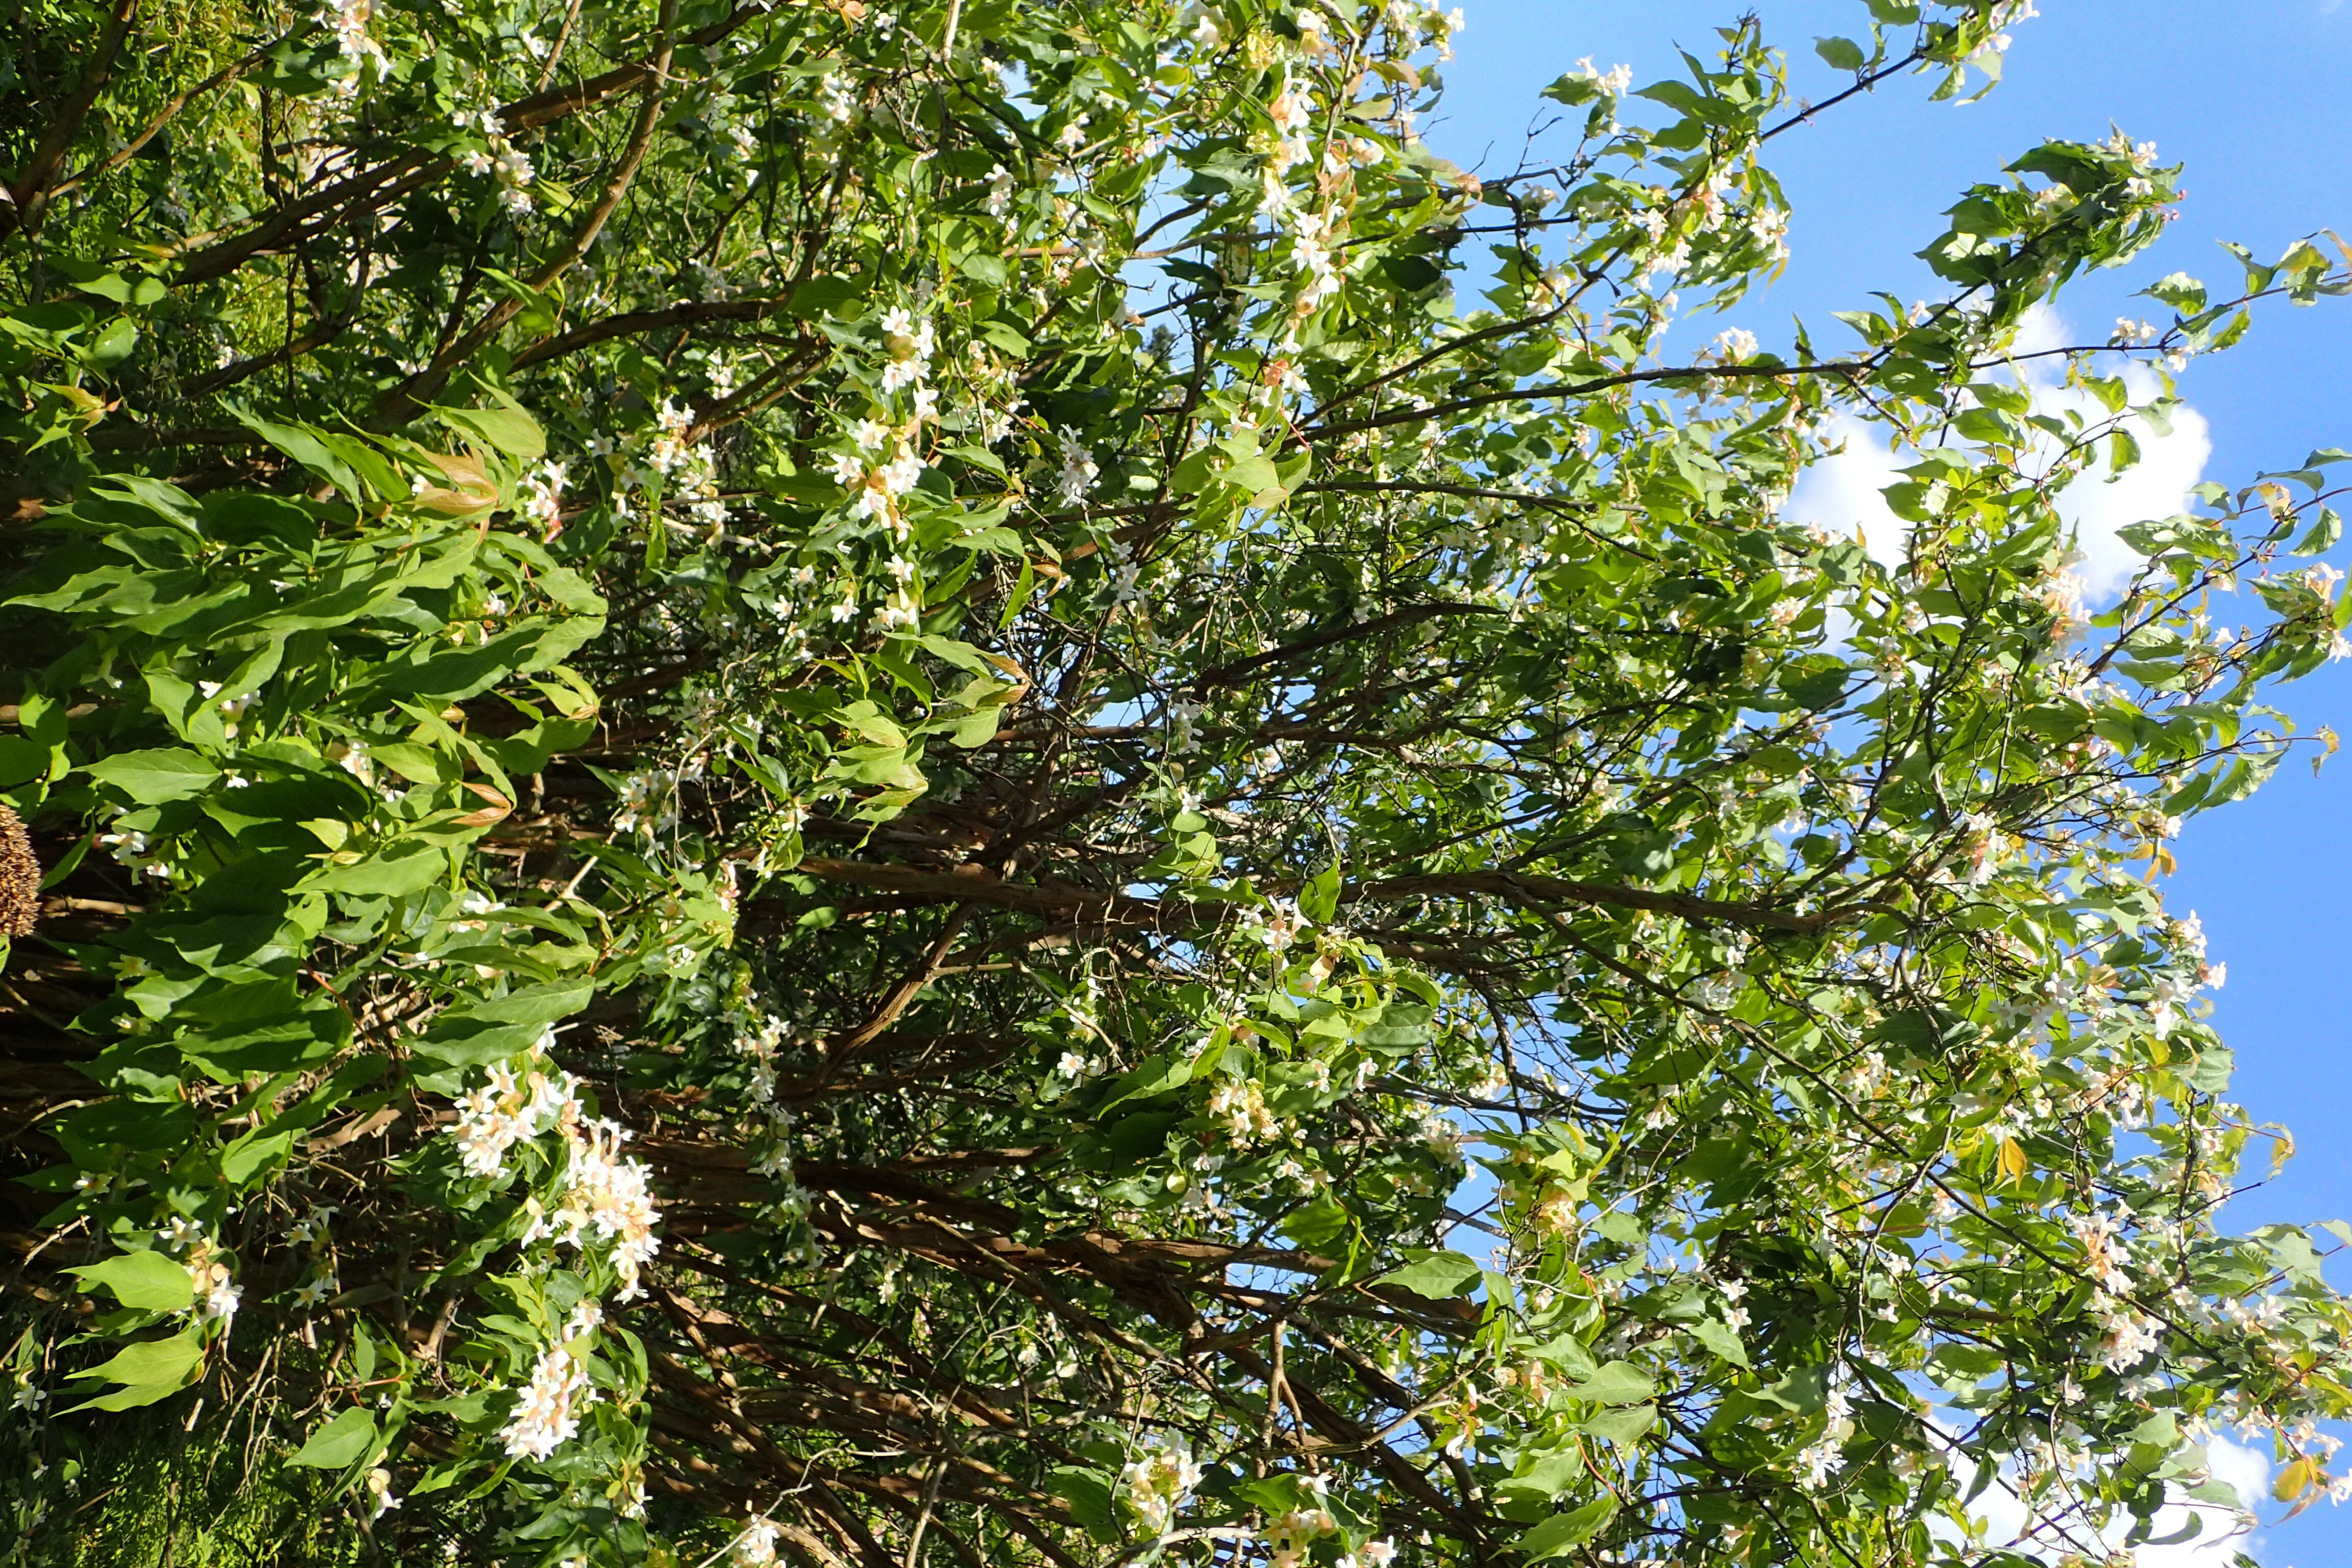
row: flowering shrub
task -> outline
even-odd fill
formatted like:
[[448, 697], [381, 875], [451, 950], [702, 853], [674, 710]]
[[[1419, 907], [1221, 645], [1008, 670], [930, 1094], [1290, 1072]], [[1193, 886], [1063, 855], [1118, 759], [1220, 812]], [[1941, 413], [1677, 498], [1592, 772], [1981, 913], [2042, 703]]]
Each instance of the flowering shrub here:
[[[1190, 5], [352, 3], [296, 16], [121, 6], [105, 16], [39, 12], [0, 116], [6, 600], [0, 658], [8, 921], [0, 1010], [10, 1247], [1, 1488], [19, 1562], [152, 1542], [159, 1492], [239, 1479], [207, 1554], [562, 1564], [1231, 1561], [1341, 1568], [1489, 1562], [1948, 1564], [1993, 1561], [1975, 1479], [2012, 1489], [2041, 1554], [2095, 1556], [2236, 1508], [2200, 1448], [2225, 1426], [2273, 1445], [2287, 1499], [2342, 1489], [2321, 1423], [2352, 1406], [2346, 1314], [2306, 1231], [2215, 1227], [2252, 1144], [2203, 997], [2224, 972], [2151, 885], [2186, 817], [2245, 796], [2294, 746], [2267, 689], [2347, 651], [2336, 545], [2332, 453], [2124, 531], [2140, 564], [2118, 600], [2090, 594], [2058, 498], [2082, 474], [2128, 469], [2190, 360], [2237, 342], [2260, 301], [2344, 292], [2347, 275], [2306, 243], [2224, 289], [2171, 273], [2108, 339], [2062, 347], [2065, 400], [2015, 370], [2020, 325], [2084, 267], [2135, 264], [2175, 211], [2177, 173], [2143, 142], [2045, 142], [1963, 197], [1927, 252], [1946, 298], [1848, 313], [1848, 353], [1729, 327], [1684, 359], [1663, 336], [1686, 308], [1732, 305], [1787, 258], [1789, 209], [1763, 156], [1806, 121], [1756, 22], [1675, 81], [1578, 63], [1541, 164], [1482, 179], [1419, 138], [1459, 17], [1412, 1]], [[1871, 4], [1868, 39], [1819, 42], [1858, 89], [1923, 71], [1945, 97], [1982, 89], [2024, 4]], [[1811, 531], [1783, 516], [1792, 485], [1858, 426], [1897, 443], [1899, 547]]]

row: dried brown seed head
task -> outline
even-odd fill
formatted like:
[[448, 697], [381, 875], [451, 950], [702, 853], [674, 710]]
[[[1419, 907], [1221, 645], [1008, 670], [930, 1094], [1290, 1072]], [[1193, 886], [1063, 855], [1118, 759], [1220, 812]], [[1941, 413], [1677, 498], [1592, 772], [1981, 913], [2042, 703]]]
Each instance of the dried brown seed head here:
[[16, 938], [31, 934], [37, 921], [41, 868], [26, 827], [16, 813], [5, 803], [0, 803], [0, 936]]

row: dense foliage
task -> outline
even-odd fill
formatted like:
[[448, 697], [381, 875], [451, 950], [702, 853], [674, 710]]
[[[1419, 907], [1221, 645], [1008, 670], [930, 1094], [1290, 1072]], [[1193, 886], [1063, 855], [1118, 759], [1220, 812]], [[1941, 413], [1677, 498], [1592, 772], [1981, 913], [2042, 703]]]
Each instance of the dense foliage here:
[[[2000, 1563], [2230, 1523], [2200, 1445], [2227, 1424], [2276, 1447], [2284, 1499], [2326, 1490], [2352, 1323], [2303, 1231], [2216, 1232], [2250, 1128], [2198, 994], [2219, 973], [2148, 883], [2182, 817], [2246, 795], [2289, 751], [2263, 688], [2346, 651], [2327, 510], [2329, 454], [2126, 531], [2146, 563], [2117, 605], [2086, 607], [2056, 498], [2078, 476], [2129, 468], [2188, 358], [2235, 342], [2254, 302], [2343, 291], [2347, 274], [2308, 244], [2216, 289], [2174, 272], [2147, 289], [2163, 324], [2048, 353], [2075, 396], [2043, 398], [2014, 357], [2021, 323], [2083, 268], [2130, 263], [2164, 229], [2177, 174], [2133, 142], [2042, 144], [1963, 196], [1925, 253], [1949, 296], [1864, 310], [1777, 354], [1738, 330], [1674, 356], [1668, 324], [1775, 274], [1788, 218], [1768, 144], [1920, 74], [1947, 98], [1989, 86], [2020, 0], [1870, 4], [1865, 39], [1821, 42], [1856, 102], [1796, 106], [1755, 23], [1654, 87], [1580, 65], [1528, 168], [1474, 178], [1417, 139], [1454, 22], [1412, 0], [1049, 3], [344, 0], [316, 16], [228, 0], [32, 1], [0, 73], [0, 437], [8, 453], [0, 780], [46, 869], [38, 926], [0, 951], [11, 1252], [0, 1468], [17, 1561], [313, 1560], [887, 1564]], [[1797, 476], [1855, 427], [1899, 443], [1900, 556], [1783, 521]], [[2015, 1544], [1977, 1499], [1998, 1474], [2026, 1505]]]

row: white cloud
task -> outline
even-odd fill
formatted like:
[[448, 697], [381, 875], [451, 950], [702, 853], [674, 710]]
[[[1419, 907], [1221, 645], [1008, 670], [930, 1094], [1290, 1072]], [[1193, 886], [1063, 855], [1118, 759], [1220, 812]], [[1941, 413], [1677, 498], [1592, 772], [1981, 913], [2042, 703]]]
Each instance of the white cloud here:
[[[2272, 1467], [2269, 1458], [2259, 1450], [2218, 1435], [2207, 1442], [2207, 1465], [2214, 1477], [2231, 1485], [2238, 1493], [2245, 1514], [2233, 1517], [2229, 1510], [2212, 1505], [2192, 1505], [2201, 1528], [2196, 1539], [2167, 1546], [2139, 1548], [2136, 1554], [2136, 1568], [2228, 1568], [2241, 1552], [2254, 1556], [2261, 1538], [2248, 1536], [2254, 1521], [2251, 1517], [2268, 1493]], [[2158, 1511], [2152, 1534], [2159, 1539], [2186, 1527], [2192, 1507], [2175, 1505]]]
[[[2142, 453], [2137, 466], [2111, 479], [2102, 465], [2083, 475], [2059, 496], [2059, 514], [2074, 528], [2084, 560], [2078, 569], [2089, 598], [2103, 603], [2115, 597], [2141, 559], [2116, 537], [2119, 528], [2185, 510], [2211, 451], [2209, 424], [2195, 409], [2182, 405], [2171, 410], [2168, 433], [2160, 435], [2137, 417], [2125, 425]], [[1881, 493], [1915, 458], [1882, 441], [1878, 427], [1841, 413], [1826, 422], [1824, 435], [1845, 448], [1806, 469], [1785, 509], [1787, 518], [1848, 538], [1859, 531], [1873, 557], [1890, 564], [1900, 557], [1908, 526], [1889, 510]], [[2089, 393], [2060, 385], [2036, 361], [2021, 366], [2036, 413], [2078, 412], [2088, 421], [2103, 418], [2105, 411]], [[2017, 350], [2024, 354], [2069, 341], [2065, 327], [2054, 311], [2037, 306], [2021, 325]], [[2158, 390], [2152, 373], [2136, 366], [2124, 372], [2133, 400], [2145, 401]], [[2054, 440], [2042, 454], [2044, 461], [2055, 449]]]
[[1784, 507], [1784, 515], [1796, 522], [1819, 528], [1842, 539], [1860, 533], [1872, 556], [1889, 565], [1900, 558], [1907, 526], [1888, 509], [1882, 492], [1900, 478], [1898, 470], [1909, 458], [1900, 458], [1878, 437], [1877, 427], [1842, 412], [1830, 416], [1822, 431], [1827, 444], [1843, 447], [1806, 468]]
[[[2218, 1435], [2206, 1442], [2207, 1462], [2210, 1473], [2237, 1491], [2243, 1512], [2208, 1503], [2171, 1503], [2158, 1511], [2149, 1534], [2158, 1541], [2186, 1529], [2193, 1512], [2199, 1527], [2193, 1538], [2163, 1545], [2143, 1545], [2134, 1549], [2134, 1568], [2231, 1568], [2241, 1552], [2259, 1558], [2260, 1536], [2252, 1535], [2254, 1511], [2268, 1494], [2272, 1466], [2264, 1453]], [[1985, 1541], [2052, 1562], [2067, 1553], [2120, 1549], [2130, 1526], [2128, 1518], [2108, 1528], [2105, 1540], [2074, 1539], [2062, 1542], [2044, 1533], [2040, 1542], [2018, 1538], [2029, 1514], [2024, 1505], [2002, 1475], [1971, 1504], [1971, 1515], [1986, 1523]], [[1963, 1456], [1954, 1455], [1954, 1470], [1964, 1490], [1970, 1483], [1974, 1471]]]

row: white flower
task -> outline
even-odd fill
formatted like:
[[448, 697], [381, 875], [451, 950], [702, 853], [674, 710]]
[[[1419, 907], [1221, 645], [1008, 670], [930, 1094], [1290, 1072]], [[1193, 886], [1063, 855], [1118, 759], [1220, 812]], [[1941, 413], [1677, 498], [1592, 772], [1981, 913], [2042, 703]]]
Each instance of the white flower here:
[[1120, 1494], [1146, 1525], [1156, 1532], [1165, 1532], [1176, 1513], [1185, 1506], [1202, 1479], [1203, 1471], [1181, 1439], [1159, 1439], [1124, 1467], [1119, 1477]]
[[1223, 1081], [1210, 1096], [1205, 1109], [1211, 1117], [1220, 1119], [1236, 1144], [1244, 1146], [1276, 1135], [1281, 1125], [1266, 1105], [1262, 1087], [1254, 1080], [1235, 1079]]
[[524, 476], [518, 485], [516, 511], [519, 516], [538, 523], [551, 533], [561, 524], [561, 498], [566, 476], [566, 466], [551, 460], [541, 464], [535, 472]]
[[1272, 952], [1282, 952], [1291, 946], [1305, 923], [1295, 900], [1276, 896], [1268, 900], [1268, 907], [1254, 932]]
[[578, 1419], [574, 1407], [586, 1385], [586, 1374], [575, 1357], [559, 1346], [541, 1352], [511, 1417], [500, 1435], [509, 1457], [543, 1460], [577, 1432]]
[[1099, 470], [1076, 432], [1066, 426], [1060, 431], [1058, 438], [1063, 467], [1057, 480], [1057, 498], [1064, 507], [1073, 507], [1082, 504], [1098, 475]]
[[1630, 89], [1632, 71], [1629, 65], [1618, 64], [1607, 72], [1601, 72], [1594, 65], [1590, 56], [1578, 60], [1575, 73], [1592, 84], [1601, 94], [1612, 99], [1622, 98]]
[[1818, 1491], [1827, 1485], [1830, 1479], [1845, 1467], [1838, 1437], [1832, 1433], [1824, 1433], [1822, 1436], [1798, 1454], [1798, 1461], [1801, 1468], [1798, 1485], [1806, 1490]]
[[762, 1516], [755, 1514], [750, 1518], [734, 1545], [733, 1560], [738, 1568], [770, 1568], [780, 1561], [776, 1545], [781, 1534], [779, 1527]]
[[1310, 121], [1307, 108], [1293, 87], [1286, 82], [1269, 107], [1269, 115], [1276, 130], [1286, 135], [1304, 130]]
[[583, 1247], [591, 1238], [609, 1245], [608, 1255], [623, 1284], [618, 1299], [626, 1302], [641, 1295], [640, 1268], [658, 1252], [661, 1243], [652, 1231], [659, 1222], [658, 1209], [650, 1189], [651, 1170], [645, 1163], [621, 1156], [626, 1131], [608, 1120], [580, 1126], [564, 1125], [569, 1152], [562, 1202], [549, 1217], [551, 1229], [562, 1243]]
[[2094, 1300], [2102, 1330], [2097, 1356], [2102, 1364], [2118, 1373], [2128, 1371], [2158, 1347], [2159, 1338], [2157, 1322], [2136, 1312], [2125, 1304], [2101, 1292]]
[[1720, 358], [1727, 363], [1745, 363], [1759, 352], [1759, 341], [1753, 333], [1744, 329], [1731, 328], [1719, 334], [1714, 341], [1714, 345]]

